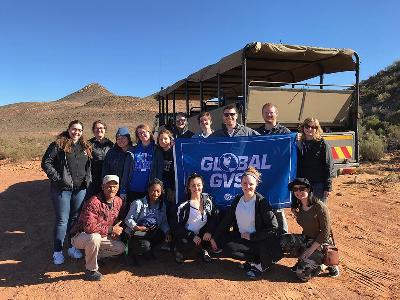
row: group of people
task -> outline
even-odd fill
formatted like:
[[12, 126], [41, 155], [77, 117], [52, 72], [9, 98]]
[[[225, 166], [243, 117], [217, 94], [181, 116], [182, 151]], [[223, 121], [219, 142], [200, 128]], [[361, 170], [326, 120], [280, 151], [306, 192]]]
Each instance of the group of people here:
[[[244, 136], [264, 134], [287, 134], [291, 131], [277, 122], [278, 111], [275, 105], [267, 103], [261, 108], [265, 124], [255, 130], [237, 123], [238, 113], [235, 104], [224, 107], [222, 129], [212, 130], [212, 118], [208, 112], [201, 112], [197, 117], [202, 132], [195, 134], [189, 130], [186, 115], [178, 112], [173, 128], [159, 130], [156, 142], [149, 126], [143, 123], [135, 128], [135, 144], [127, 127], [122, 127], [117, 130], [115, 144], [105, 137], [107, 125], [99, 119], [93, 123], [92, 130], [94, 137], [87, 141], [83, 138], [83, 124], [77, 120], [70, 122], [67, 130], [58, 135], [55, 141], [49, 145], [42, 159], [42, 167], [51, 182], [51, 196], [55, 213], [53, 262], [57, 265], [64, 263], [64, 239], [69, 246], [67, 252], [70, 257], [76, 259], [85, 257], [88, 280], [101, 280], [103, 276], [99, 271], [98, 261], [105, 257], [125, 255], [127, 264], [139, 265], [139, 255], [149, 259], [155, 257], [154, 248], [161, 244], [170, 249], [177, 263], [183, 263], [188, 256], [198, 253], [205, 262], [212, 262], [212, 256], [221, 253], [244, 261], [240, 266], [249, 278], [257, 278], [283, 257], [298, 257], [298, 262], [292, 269], [302, 281], [306, 281], [324, 271], [322, 248], [324, 244], [332, 244], [328, 209], [325, 204], [332, 187], [332, 173], [333, 163], [330, 149], [321, 137], [322, 130], [317, 119], [308, 117], [301, 125], [301, 133], [298, 137], [298, 177], [287, 186], [293, 195], [292, 211], [303, 230], [303, 234], [289, 234], [284, 209], [273, 209], [263, 195], [257, 193], [257, 187], [262, 183], [260, 173], [253, 167], [249, 167], [241, 177], [242, 193], [234, 199], [229, 209], [221, 213], [205, 189], [203, 177], [195, 173], [188, 177], [186, 185], [186, 200], [180, 204], [175, 202], [175, 178], [173, 148], [174, 140], [178, 138], [203, 138]], [[339, 270], [337, 266], [327, 266], [329, 276], [339, 276]]]

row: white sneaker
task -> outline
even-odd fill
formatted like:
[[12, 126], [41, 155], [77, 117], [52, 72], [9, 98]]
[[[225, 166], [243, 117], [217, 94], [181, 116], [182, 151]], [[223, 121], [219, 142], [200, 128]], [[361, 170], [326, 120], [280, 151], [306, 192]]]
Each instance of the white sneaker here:
[[53, 261], [55, 265], [59, 265], [63, 264], [65, 260], [64, 257], [63, 252], [61, 251], [57, 252], [54, 252], [53, 255]]
[[78, 259], [82, 258], [83, 256], [82, 252], [78, 249], [74, 247], [70, 247], [68, 250], [68, 254], [71, 258]]

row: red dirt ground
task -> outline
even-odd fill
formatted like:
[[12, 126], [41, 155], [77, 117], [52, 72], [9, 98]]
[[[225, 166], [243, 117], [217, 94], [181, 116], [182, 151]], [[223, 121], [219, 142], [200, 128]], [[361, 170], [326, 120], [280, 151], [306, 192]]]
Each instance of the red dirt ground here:
[[[400, 155], [396, 154], [377, 165], [363, 165], [358, 175], [344, 175], [334, 180], [334, 191], [329, 200], [329, 204], [335, 237], [341, 254], [341, 274], [339, 278], [318, 277], [307, 283], [298, 282], [288, 267], [295, 263], [295, 259], [284, 259], [259, 281], [248, 281], [235, 261], [225, 259], [215, 260], [210, 264], [194, 261], [187, 262], [183, 265], [177, 265], [169, 253], [159, 252], [157, 260], [145, 262], [141, 268], [126, 269], [120, 259], [108, 261], [101, 271], [106, 275], [102, 282], [87, 282], [82, 279], [84, 268], [83, 260], [77, 261], [67, 260], [63, 266], [53, 266], [51, 259], [53, 213], [49, 193], [49, 184], [37, 161], [16, 165], [5, 164], [0, 167], [0, 299], [82, 299], [106, 298], [111, 299], [226, 299], [230, 298], [245, 299], [400, 299], [400, 262], [399, 257], [400, 217]], [[289, 215], [289, 229], [295, 233], [301, 230]]]

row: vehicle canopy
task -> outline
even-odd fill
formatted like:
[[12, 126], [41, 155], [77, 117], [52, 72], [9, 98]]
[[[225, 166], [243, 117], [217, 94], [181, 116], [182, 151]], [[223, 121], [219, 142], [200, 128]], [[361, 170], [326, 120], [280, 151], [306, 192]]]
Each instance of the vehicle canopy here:
[[[293, 45], [254, 42], [248, 44], [242, 49], [222, 58], [219, 62], [210, 65], [198, 71], [162, 90], [155, 95], [166, 98], [180, 100], [206, 100], [221, 97], [221, 89], [225, 98], [243, 96], [243, 88], [242, 79], [245, 75], [247, 83], [251, 81], [260, 81], [293, 83], [302, 81], [326, 74], [347, 71], [356, 71], [358, 67], [358, 57], [355, 51], [348, 49], [327, 48]], [[220, 91], [217, 89], [219, 80]]]

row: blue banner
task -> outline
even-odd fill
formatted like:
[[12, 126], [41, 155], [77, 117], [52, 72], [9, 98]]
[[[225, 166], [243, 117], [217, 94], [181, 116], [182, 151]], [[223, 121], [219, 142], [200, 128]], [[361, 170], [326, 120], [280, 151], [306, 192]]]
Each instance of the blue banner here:
[[254, 166], [262, 175], [257, 191], [263, 195], [274, 208], [290, 207], [291, 195], [287, 188], [288, 183], [295, 178], [297, 154], [296, 149], [296, 133], [291, 134], [238, 137], [230, 137], [199, 139], [177, 139], [174, 147], [177, 202], [185, 201], [185, 186], [188, 176], [194, 172], [202, 175], [205, 181], [204, 191], [210, 194], [220, 209], [224, 210], [229, 206], [236, 195], [242, 193], [241, 186], [241, 176], [248, 166]]

